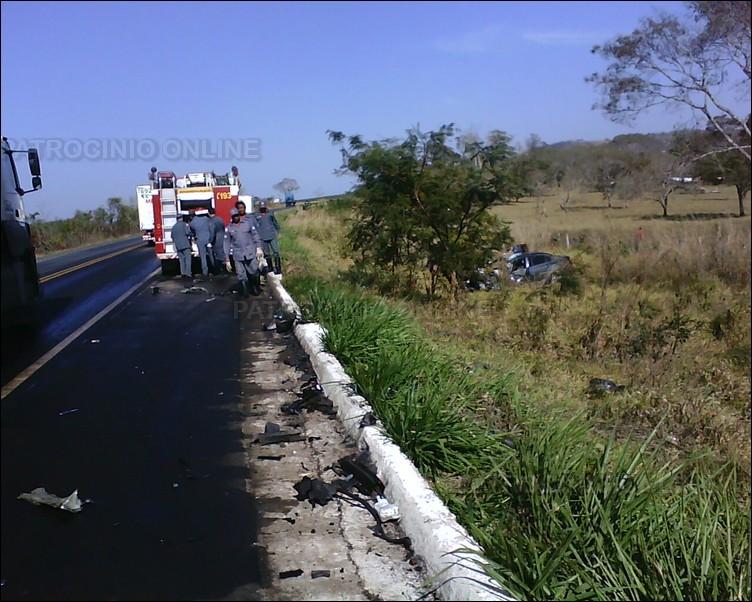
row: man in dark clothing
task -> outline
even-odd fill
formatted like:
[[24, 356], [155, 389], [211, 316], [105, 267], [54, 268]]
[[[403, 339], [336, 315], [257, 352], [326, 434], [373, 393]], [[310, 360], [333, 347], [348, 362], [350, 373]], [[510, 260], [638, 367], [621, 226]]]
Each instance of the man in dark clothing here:
[[214, 238], [214, 228], [209, 219], [208, 212], [203, 210], [197, 212], [195, 218], [190, 222], [190, 227], [194, 234], [196, 241], [201, 262], [202, 272], [203, 276], [207, 277], [209, 273], [209, 266], [213, 267], [214, 258], [212, 248], [212, 241]]
[[231, 222], [226, 229], [225, 244], [226, 268], [229, 273], [231, 268], [229, 258], [231, 253], [234, 260], [236, 273], [241, 285], [241, 294], [246, 297], [249, 291], [254, 295], [260, 295], [258, 261], [263, 255], [261, 244], [255, 225], [255, 221], [250, 219], [242, 220], [238, 210], [231, 209]]
[[274, 270], [275, 274], [281, 274], [281, 261], [277, 233], [281, 230], [274, 213], [269, 213], [265, 201], [259, 202], [259, 212], [256, 216], [256, 223], [258, 232], [263, 244], [263, 250], [268, 263], [271, 267], [273, 261]]
[[214, 231], [214, 237], [212, 241], [212, 248], [215, 268], [219, 271], [223, 270], [226, 257], [224, 250], [225, 226], [223, 219], [216, 215], [216, 210], [213, 208], [209, 208], [209, 219]]
[[192, 253], [191, 244], [189, 239], [190, 233], [188, 224], [184, 220], [184, 215], [178, 214], [176, 223], [171, 227], [171, 238], [179, 260], [181, 276], [183, 278], [192, 278], [192, 272], [191, 263], [192, 261]]

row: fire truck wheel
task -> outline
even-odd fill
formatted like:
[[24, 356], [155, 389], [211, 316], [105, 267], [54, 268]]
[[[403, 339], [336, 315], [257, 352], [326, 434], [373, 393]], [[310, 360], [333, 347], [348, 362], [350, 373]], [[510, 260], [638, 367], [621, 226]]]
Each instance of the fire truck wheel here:
[[161, 262], [161, 272], [163, 276], [171, 276], [179, 274], [179, 265], [177, 260], [169, 259], [162, 259]]

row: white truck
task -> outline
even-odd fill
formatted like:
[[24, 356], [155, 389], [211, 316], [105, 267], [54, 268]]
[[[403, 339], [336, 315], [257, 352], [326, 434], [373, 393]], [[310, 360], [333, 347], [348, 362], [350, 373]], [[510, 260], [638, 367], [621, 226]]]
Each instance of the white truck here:
[[142, 235], [142, 239], [150, 246], [154, 246], [155, 241], [154, 232], [154, 213], [152, 205], [152, 185], [140, 185], [136, 187], [137, 202], [140, 228]]
[[[41, 189], [42, 185], [40, 164], [37, 150], [32, 148], [25, 150], [11, 148], [7, 139], [3, 137], [2, 142], [0, 175], [2, 180], [0, 212], [1, 220], [1, 292], [2, 326], [32, 322], [34, 318], [34, 306], [41, 293], [34, 246], [32, 240], [30, 224], [24, 209], [22, 198], [25, 194]], [[26, 154], [32, 178], [32, 188], [26, 191], [22, 187], [13, 154]]]

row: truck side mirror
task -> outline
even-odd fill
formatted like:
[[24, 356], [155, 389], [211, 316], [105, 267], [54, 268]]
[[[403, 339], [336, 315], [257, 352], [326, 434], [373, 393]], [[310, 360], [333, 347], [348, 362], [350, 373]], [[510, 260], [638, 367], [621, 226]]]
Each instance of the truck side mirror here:
[[42, 185], [42, 180], [40, 176], [37, 175], [32, 177], [32, 186], [34, 190], [38, 190], [41, 189]]
[[[39, 185], [41, 188], [41, 179], [37, 177], [41, 176], [41, 169], [38, 152], [36, 148], [30, 148], [28, 151], [28, 156], [29, 168], [32, 176], [36, 176], [39, 181]], [[36, 184], [35, 187], [36, 190]]]

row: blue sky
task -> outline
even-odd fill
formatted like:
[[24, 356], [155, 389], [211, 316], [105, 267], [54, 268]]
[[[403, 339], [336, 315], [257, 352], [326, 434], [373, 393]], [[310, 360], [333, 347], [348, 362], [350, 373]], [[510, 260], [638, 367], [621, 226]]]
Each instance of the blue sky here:
[[365, 135], [367, 139], [398, 136], [416, 123], [426, 130], [449, 122], [482, 135], [491, 129], [505, 129], [520, 144], [533, 131], [549, 142], [570, 139], [601, 139], [630, 131], [669, 131], [681, 116], [657, 110], [631, 126], [615, 125], [591, 108], [598, 94], [583, 78], [605, 64], [589, 52], [592, 45], [633, 29], [641, 18], [658, 10], [678, 11], [682, 5], [673, 2], [333, 3], [137, 3], [88, 3], [2, 2], [2, 134], [12, 139], [148, 140], [260, 139], [260, 161], [216, 161], [151, 159], [112, 161], [43, 158], [44, 190], [27, 197], [27, 211], [39, 210], [46, 219], [71, 216], [75, 209], [92, 209], [111, 196], [131, 197], [152, 165], [180, 173], [213, 169], [223, 173], [236, 163], [248, 193], [270, 195], [274, 183], [287, 176], [300, 181], [299, 197], [345, 191], [352, 182], [334, 175], [340, 156], [325, 135], [327, 128]]

